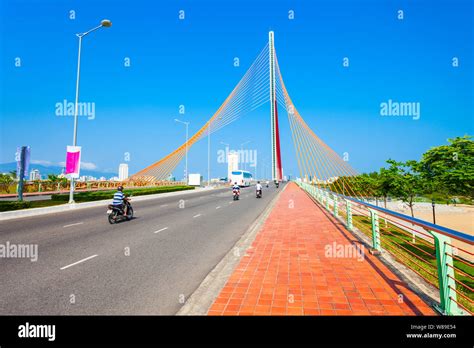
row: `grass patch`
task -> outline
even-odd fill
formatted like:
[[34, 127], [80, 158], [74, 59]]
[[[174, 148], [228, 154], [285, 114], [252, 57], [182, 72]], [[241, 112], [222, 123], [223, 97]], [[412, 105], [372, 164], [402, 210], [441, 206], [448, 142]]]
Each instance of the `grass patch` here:
[[31, 201], [30, 204], [31, 202], [30, 208], [36, 208], [54, 206], [64, 204], [66, 204], [66, 202], [59, 201], [45, 200], [41, 200], [37, 201]]

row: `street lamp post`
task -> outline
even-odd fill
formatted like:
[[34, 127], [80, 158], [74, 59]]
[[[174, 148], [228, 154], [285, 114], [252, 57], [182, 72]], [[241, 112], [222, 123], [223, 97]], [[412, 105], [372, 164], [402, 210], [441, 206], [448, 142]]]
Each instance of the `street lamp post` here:
[[185, 155], [185, 174], [186, 186], [188, 183], [188, 130], [189, 122], [184, 122], [180, 120], [176, 119], [175, 120], [175, 121], [184, 124], [186, 127], [186, 139], [185, 148], [186, 146]]
[[[250, 143], [252, 141], [248, 140], [250, 141], [247, 141], [241, 144], [241, 153], [243, 159], [244, 154], [243, 149], [243, 145]], [[246, 169], [246, 165], [244, 161], [242, 161], [244, 165], [244, 168], [241, 168], [245, 170]]]
[[211, 187], [210, 180], [210, 159], [211, 141], [211, 137], [210, 139], [211, 133], [211, 124], [209, 124], [208, 131], [208, 187]]
[[433, 220], [433, 224], [436, 224], [435, 209], [435, 201], [433, 197], [432, 199], [432, 208]]
[[[228, 163], [229, 158], [228, 157], [228, 152], [229, 154], [230, 152], [230, 144], [220, 141], [220, 144], [225, 145], [229, 151], [229, 152], [226, 151], [226, 153], [225, 164], [226, 162], [228, 167], [229, 165], [229, 161]], [[227, 171], [227, 181], [231, 180], [230, 179], [229, 175], [229, 171]]]
[[[77, 145], [77, 136], [78, 114], [78, 106], [79, 92], [80, 72], [81, 52], [82, 42], [82, 38], [90, 33], [103, 27], [112, 27], [112, 24], [110, 20], [105, 19], [101, 21], [101, 24], [93, 28], [86, 32], [75, 34], [79, 38], [78, 55], [77, 71], [76, 82], [75, 107], [74, 118], [73, 143], [73, 147]], [[74, 203], [74, 190], [75, 186], [74, 179], [71, 174], [70, 185], [70, 192], [69, 203]]]

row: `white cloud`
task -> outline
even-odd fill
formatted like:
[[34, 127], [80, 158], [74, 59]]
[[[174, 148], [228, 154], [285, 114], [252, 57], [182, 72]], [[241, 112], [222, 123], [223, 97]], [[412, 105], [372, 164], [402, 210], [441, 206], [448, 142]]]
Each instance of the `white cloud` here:
[[90, 162], [81, 162], [81, 169], [92, 170], [98, 169], [97, 168], [97, 167], [94, 163]]
[[[97, 169], [97, 165], [91, 162], [81, 162], [81, 169], [90, 170], [95, 170]], [[59, 162], [58, 165], [62, 167], [65, 167], [65, 162]]]
[[45, 160], [30, 160], [31, 164], [35, 164], [47, 166], [51, 166], [56, 165], [53, 162]]

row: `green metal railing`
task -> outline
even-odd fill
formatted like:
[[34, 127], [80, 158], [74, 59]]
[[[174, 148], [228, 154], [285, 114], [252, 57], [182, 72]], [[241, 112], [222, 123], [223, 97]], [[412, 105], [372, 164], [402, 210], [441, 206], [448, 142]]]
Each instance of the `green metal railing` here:
[[296, 182], [300, 188], [307, 192], [310, 196], [331, 214], [342, 222], [349, 231], [357, 229], [371, 238], [372, 248], [377, 251], [387, 251], [402, 263], [438, 289], [440, 300], [436, 308], [441, 313], [445, 315], [473, 315], [474, 305], [474, 255], [473, 251], [474, 237], [461, 232], [450, 229], [370, 204], [359, 199], [335, 193], [308, 183]]

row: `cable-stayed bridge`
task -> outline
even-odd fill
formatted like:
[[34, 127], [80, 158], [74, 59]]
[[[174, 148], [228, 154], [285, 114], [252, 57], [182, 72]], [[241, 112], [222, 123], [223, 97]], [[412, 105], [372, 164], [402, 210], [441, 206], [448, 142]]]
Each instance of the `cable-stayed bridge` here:
[[278, 61], [274, 41], [274, 33], [270, 31], [268, 43], [264, 46], [242, 78], [214, 114], [189, 140], [160, 160], [133, 175], [131, 180], [150, 182], [165, 180], [184, 157], [189, 148], [203, 138], [211, 135], [250, 112], [269, 103], [270, 107], [272, 179], [276, 181], [282, 181], [282, 164], [279, 119], [279, 110], [284, 110], [288, 118], [300, 176], [299, 187], [305, 191], [315, 203], [330, 213], [332, 217], [342, 222], [349, 231], [358, 231], [366, 235], [374, 252], [379, 253], [385, 250], [425, 281], [439, 289], [439, 312], [446, 314], [472, 314], [473, 307], [473, 257], [472, 248], [474, 238], [470, 235], [401, 214], [395, 211], [379, 207], [370, 203], [366, 198], [374, 196], [370, 189], [361, 184], [358, 173], [345, 161], [310, 128], [296, 108], [286, 87]]
[[[284, 110], [288, 117], [297, 158], [300, 176], [307, 181], [318, 183], [329, 183], [339, 177], [349, 177], [355, 175], [356, 171], [317, 136], [307, 125], [293, 103], [284, 82], [277, 58], [274, 42], [274, 33], [270, 31], [268, 43], [264, 46], [242, 78], [210, 119], [186, 142], [163, 158], [133, 175], [132, 180], [153, 181], [165, 180], [184, 157], [186, 153], [195, 143], [228, 125], [261, 106], [270, 104], [271, 143], [272, 179], [280, 181], [282, 177], [282, 164], [279, 119], [279, 106]], [[350, 184], [346, 183], [345, 190], [350, 193]], [[336, 185], [342, 185], [338, 181]]]

